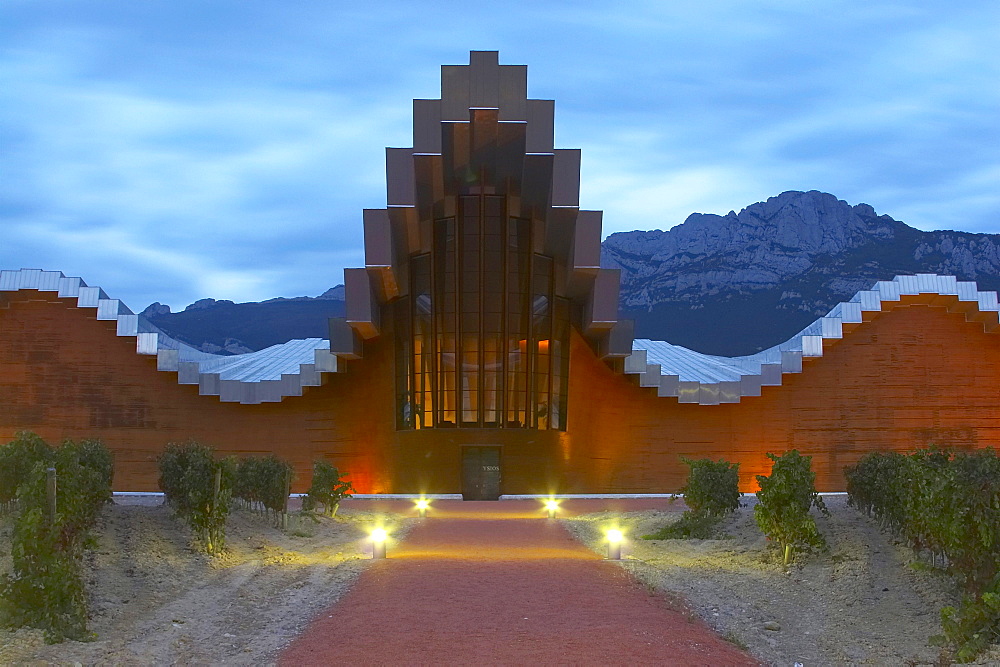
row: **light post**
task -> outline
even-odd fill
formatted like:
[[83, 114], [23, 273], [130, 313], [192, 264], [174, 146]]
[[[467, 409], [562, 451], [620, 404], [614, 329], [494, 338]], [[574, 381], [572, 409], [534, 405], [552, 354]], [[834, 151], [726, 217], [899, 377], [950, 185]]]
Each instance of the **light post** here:
[[430, 501], [426, 499], [419, 499], [416, 503], [416, 508], [418, 511], [418, 516], [421, 518], [425, 518], [428, 509], [430, 505]]
[[623, 539], [623, 535], [621, 531], [616, 529], [611, 529], [606, 532], [608, 543], [608, 559], [613, 560], [621, 560], [621, 547]]
[[386, 558], [386, 542], [388, 534], [383, 528], [378, 528], [372, 531], [371, 536], [373, 547], [373, 559], [382, 559]]
[[555, 518], [556, 512], [559, 508], [559, 503], [554, 499], [549, 499], [545, 504], [545, 509], [547, 510], [548, 518], [553, 519]]

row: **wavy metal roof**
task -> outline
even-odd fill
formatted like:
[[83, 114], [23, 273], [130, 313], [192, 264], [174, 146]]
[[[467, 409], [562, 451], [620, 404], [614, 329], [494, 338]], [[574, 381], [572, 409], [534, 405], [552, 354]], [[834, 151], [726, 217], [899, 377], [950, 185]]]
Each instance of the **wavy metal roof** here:
[[96, 309], [97, 320], [117, 320], [117, 336], [136, 338], [136, 354], [157, 357], [157, 370], [178, 373], [178, 384], [199, 385], [199, 394], [219, 396], [222, 401], [249, 404], [280, 401], [287, 396], [300, 396], [304, 387], [322, 385], [322, 373], [337, 372], [337, 358], [330, 353], [329, 341], [318, 338], [295, 340], [251, 353], [227, 356], [203, 352], [167, 335], [143, 317], [134, 313], [119, 300], [110, 298], [100, 287], [90, 287], [79, 277], [68, 277], [60, 272], [22, 269], [18, 271], [0, 271], [0, 292], [26, 290], [53, 292], [60, 298], [77, 298], [77, 307]]
[[739, 402], [743, 396], [760, 396], [762, 386], [779, 386], [783, 373], [802, 373], [802, 359], [823, 356], [824, 340], [841, 339], [845, 332], [864, 321], [864, 313], [887, 310], [903, 302], [945, 306], [951, 311], [966, 313], [967, 319], [983, 322], [989, 330], [1000, 329], [997, 292], [978, 291], [976, 283], [958, 281], [955, 277], [930, 274], [897, 276], [891, 281], [879, 281], [869, 290], [860, 291], [847, 302], [842, 302], [787, 341], [756, 354], [739, 357], [727, 357], [708, 355], [662, 341], [635, 339], [632, 346], [633, 352], [625, 361], [625, 373], [638, 376], [640, 386], [656, 388], [658, 396], [677, 397], [680, 402], [707, 405]]
[[[729, 357], [707, 355], [663, 341], [634, 339], [631, 354], [625, 360], [625, 373], [637, 376], [640, 386], [655, 388], [660, 397], [676, 397], [680, 402], [707, 405], [739, 402], [743, 396], [760, 396], [762, 386], [779, 386], [784, 373], [802, 373], [802, 359], [823, 356], [824, 341], [841, 339], [848, 330], [864, 321], [864, 313], [885, 311], [903, 302], [944, 306], [953, 312], [964, 312], [968, 320], [983, 322], [988, 330], [1000, 330], [1000, 310], [996, 291], [979, 291], [975, 282], [962, 282], [951, 276], [920, 274], [876, 282], [872, 289], [858, 292], [847, 302], [842, 302], [787, 341], [751, 356]], [[286, 396], [301, 396], [303, 387], [322, 385], [322, 373], [338, 372], [337, 355], [331, 354], [329, 340], [315, 338], [296, 340], [246, 354], [226, 356], [202, 352], [165, 334], [142, 316], [135, 314], [119, 300], [109, 298], [101, 288], [88, 286], [82, 279], [50, 271], [23, 269], [19, 271], [0, 271], [0, 291], [34, 290], [52, 292], [62, 298], [77, 298], [77, 307], [96, 309], [97, 320], [117, 320], [117, 336], [135, 337], [137, 354], [157, 357], [157, 370], [177, 372], [179, 384], [199, 385], [199, 394], [219, 396], [222, 401], [250, 404], [281, 401]]]

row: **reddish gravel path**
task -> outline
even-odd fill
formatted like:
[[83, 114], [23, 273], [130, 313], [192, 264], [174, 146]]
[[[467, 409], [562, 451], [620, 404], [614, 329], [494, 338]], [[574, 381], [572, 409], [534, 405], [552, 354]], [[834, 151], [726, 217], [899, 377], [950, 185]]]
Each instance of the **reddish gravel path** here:
[[[480, 503], [436, 502], [430, 516], [412, 529], [401, 543], [388, 543], [388, 558], [369, 567], [348, 594], [311, 625], [281, 656], [281, 665], [415, 665], [574, 664], [757, 665], [756, 661], [660, 597], [632, 581], [622, 569], [577, 543], [559, 523], [538, 518], [538, 503], [529, 500]], [[595, 509], [568, 507], [565, 513]], [[409, 515], [411, 503], [399, 507]]]

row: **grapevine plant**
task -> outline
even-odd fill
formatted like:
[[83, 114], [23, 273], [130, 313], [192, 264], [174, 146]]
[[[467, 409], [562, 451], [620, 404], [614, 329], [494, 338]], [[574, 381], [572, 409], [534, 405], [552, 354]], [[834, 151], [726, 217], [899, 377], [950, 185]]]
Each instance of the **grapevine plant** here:
[[341, 500], [352, 497], [353, 485], [343, 478], [343, 474], [336, 468], [326, 461], [318, 460], [314, 462], [312, 483], [306, 495], [303, 499], [303, 509], [310, 511], [314, 510], [319, 505], [323, 505], [326, 515], [331, 517], [335, 516]]
[[708, 538], [722, 519], [740, 506], [739, 478], [738, 473], [739, 464], [721, 460], [714, 462], [709, 459], [694, 460], [682, 457], [682, 461], [690, 468], [687, 482], [680, 491], [688, 508], [679, 519], [669, 524], [656, 533], [644, 537], [648, 539], [693, 538]]
[[[13, 572], [0, 577], [0, 621], [11, 627], [29, 626], [44, 630], [47, 642], [55, 642], [67, 638], [88, 640], [86, 599], [81, 571], [81, 561], [89, 533], [103, 505], [110, 501], [113, 464], [110, 452], [98, 441], [90, 440], [77, 444], [67, 440], [60, 448], [52, 449], [33, 433], [20, 433], [15, 441], [0, 448], [0, 457], [6, 464], [14, 460], [22, 472], [16, 491], [17, 510], [11, 544]], [[51, 514], [48, 484], [48, 468], [55, 468], [56, 480], [55, 513]]]
[[815, 488], [815, 474], [811, 469], [811, 456], [803, 456], [796, 450], [792, 450], [779, 457], [772, 453], [767, 453], [767, 457], [774, 461], [770, 476], [756, 475], [761, 490], [757, 492], [758, 503], [754, 508], [755, 521], [768, 539], [778, 543], [783, 551], [783, 562], [786, 566], [791, 562], [793, 550], [808, 551], [826, 548], [826, 541], [819, 532], [809, 509], [815, 507], [828, 516], [829, 512]]
[[883, 527], [904, 538], [917, 555], [925, 554], [933, 566], [941, 567], [955, 578], [966, 592], [959, 608], [946, 607], [941, 611], [943, 635], [935, 637], [935, 642], [953, 645], [957, 660], [973, 660], [988, 644], [1000, 641], [1000, 460], [992, 448], [957, 454], [932, 447], [909, 455], [873, 452], [863, 457], [858, 464], [845, 469], [850, 503], [879, 522]]
[[51, 448], [44, 440], [35, 433], [25, 431], [16, 433], [14, 441], [0, 447], [0, 511], [7, 512], [14, 510], [18, 487], [22, 484], [38, 461], [48, 460], [51, 456]]
[[966, 594], [958, 608], [948, 606], [943, 608], [941, 612], [943, 635], [932, 637], [932, 641], [939, 644], [950, 644], [954, 647], [957, 660], [961, 662], [969, 662], [977, 658], [981, 652], [991, 645], [1000, 643], [1000, 578], [991, 587], [978, 595]]
[[241, 460], [236, 468], [233, 496], [238, 499], [248, 508], [259, 513], [271, 515], [277, 524], [281, 525], [286, 512], [286, 502], [289, 495], [293, 472], [292, 464], [272, 454], [266, 457], [249, 457]]
[[179, 516], [186, 521], [194, 533], [196, 541], [207, 554], [218, 554], [225, 550], [225, 524], [229, 509], [235, 475], [236, 462], [231, 458], [216, 461], [211, 447], [192, 441], [184, 444], [170, 443], [159, 458], [160, 479], [159, 485], [167, 501]]

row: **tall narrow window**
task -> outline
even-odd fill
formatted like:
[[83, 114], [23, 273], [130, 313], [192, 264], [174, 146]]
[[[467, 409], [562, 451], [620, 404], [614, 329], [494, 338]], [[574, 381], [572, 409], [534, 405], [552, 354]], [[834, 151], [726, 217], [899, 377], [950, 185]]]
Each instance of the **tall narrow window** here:
[[456, 216], [434, 220], [432, 252], [410, 257], [410, 300], [408, 310], [409, 326], [399, 326], [397, 352], [407, 358], [407, 365], [397, 373], [400, 401], [399, 428], [493, 427], [510, 428], [565, 429], [565, 403], [569, 318], [567, 302], [554, 294], [554, 266], [551, 258], [534, 252], [531, 220], [508, 215], [506, 196], [471, 195], [459, 197]]

